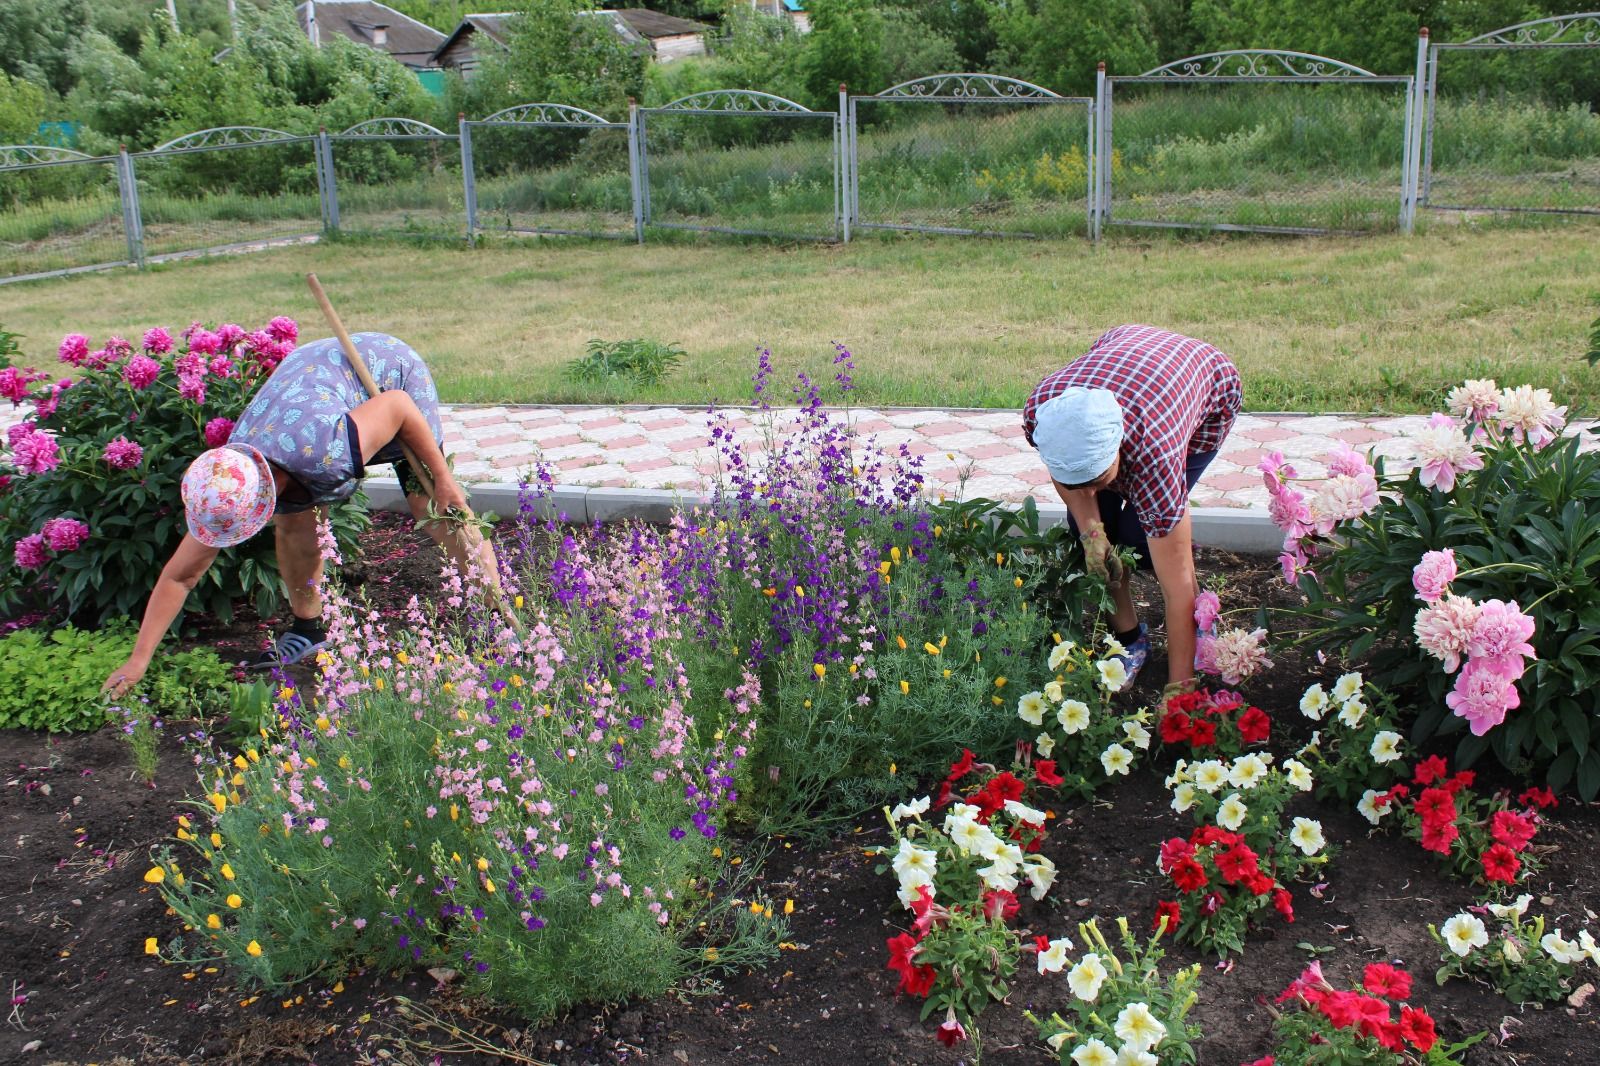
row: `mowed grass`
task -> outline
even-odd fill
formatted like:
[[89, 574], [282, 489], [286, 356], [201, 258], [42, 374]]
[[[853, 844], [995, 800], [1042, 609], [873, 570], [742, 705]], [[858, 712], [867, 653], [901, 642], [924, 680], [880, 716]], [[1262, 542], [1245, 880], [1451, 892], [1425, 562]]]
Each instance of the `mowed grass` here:
[[[784, 380], [799, 370], [828, 377], [837, 340], [855, 351], [858, 404], [1018, 407], [1040, 377], [1079, 356], [1103, 329], [1124, 322], [1148, 322], [1204, 338], [1231, 354], [1243, 372], [1248, 409], [1412, 412], [1430, 409], [1449, 386], [1470, 375], [1547, 386], [1565, 401], [1582, 403], [1600, 394], [1600, 377], [1579, 360], [1600, 284], [1600, 226], [1581, 223], [1521, 228], [1434, 225], [1420, 237], [1189, 240], [1116, 234], [1104, 243], [872, 237], [843, 246], [788, 246], [711, 242], [497, 241], [478, 248], [381, 242], [325, 244], [0, 287], [0, 324], [24, 335], [24, 351], [33, 361], [50, 362], [61, 334], [136, 336], [149, 325], [181, 326], [193, 319], [257, 324], [278, 313], [298, 317], [308, 337], [326, 332], [304, 283], [305, 272], [317, 271], [351, 330], [382, 330], [409, 340], [429, 360], [446, 400], [454, 402], [633, 402], [695, 405], [746, 400], [756, 346], [771, 345]], [[689, 352], [684, 364], [656, 388], [595, 390], [566, 380], [563, 368], [592, 338], [678, 342]]]

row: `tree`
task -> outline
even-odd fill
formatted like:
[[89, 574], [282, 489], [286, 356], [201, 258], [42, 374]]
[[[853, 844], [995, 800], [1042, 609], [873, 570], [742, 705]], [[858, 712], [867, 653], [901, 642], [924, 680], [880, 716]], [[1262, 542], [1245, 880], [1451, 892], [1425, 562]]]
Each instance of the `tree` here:
[[1103, 60], [1113, 74], [1138, 74], [1157, 65], [1157, 53], [1142, 0], [1033, 0], [1008, 10], [999, 23], [999, 61], [1011, 72], [1063, 94], [1089, 94], [1094, 90], [1096, 65]]
[[1239, 48], [1274, 48], [1308, 52], [1348, 62], [1380, 74], [1404, 74], [1415, 70], [1417, 32], [1421, 26], [1436, 22], [1446, 7], [1444, 0], [1192, 0], [1191, 18], [1208, 50]]
[[[935, 40], [949, 40], [957, 51], [957, 61], [949, 70], [972, 71], [988, 70], [998, 41], [994, 17], [1003, 9], [992, 0], [901, 0], [886, 12], [887, 17], [900, 10], [912, 16], [921, 27], [921, 32]], [[891, 33], [887, 39], [890, 48], [915, 49], [913, 42], [899, 41]]]
[[525, 102], [554, 101], [577, 106], [613, 118], [626, 114], [628, 99], [642, 94], [647, 56], [616, 33], [608, 17], [595, 14], [589, 5], [573, 0], [541, 0], [511, 21], [505, 50], [489, 58], [464, 91], [471, 112], [485, 114], [504, 106]]
[[60, 95], [64, 95], [74, 86], [68, 57], [74, 45], [90, 29], [90, 15], [86, 0], [0, 0], [0, 69], [10, 75], [25, 78], [47, 88]]
[[0, 72], [0, 145], [37, 143], [39, 124], [46, 119], [47, 96], [44, 90], [32, 82]]
[[836, 105], [839, 86], [842, 82], [857, 92], [876, 92], [886, 87], [886, 67], [884, 61], [884, 19], [871, 0], [811, 0], [808, 6], [812, 29], [806, 40], [801, 63], [809, 105], [826, 110]]

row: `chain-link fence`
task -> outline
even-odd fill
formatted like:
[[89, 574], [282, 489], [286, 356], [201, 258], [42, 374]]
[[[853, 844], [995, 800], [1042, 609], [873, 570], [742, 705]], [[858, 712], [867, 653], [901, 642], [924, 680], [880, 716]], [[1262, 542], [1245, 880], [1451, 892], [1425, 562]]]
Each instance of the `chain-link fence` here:
[[796, 239], [829, 240], [839, 237], [841, 220], [840, 118], [836, 112], [814, 112], [794, 102], [768, 94], [741, 90], [721, 90], [691, 95], [661, 107], [638, 110], [642, 222], [645, 226]]
[[125, 160], [118, 157], [95, 158], [69, 149], [47, 146], [0, 147], [0, 281], [130, 263], [135, 258], [120, 186]]
[[847, 184], [846, 215], [849, 228], [983, 235], [1046, 236], [1084, 235], [1087, 231], [1092, 149], [1091, 98], [1062, 97], [1039, 86], [1009, 78], [978, 74], [944, 74], [915, 79], [871, 96], [849, 96], [846, 129]]
[[137, 191], [144, 257], [151, 260], [226, 250], [246, 250], [317, 237], [323, 227], [316, 139], [255, 127], [229, 127], [200, 131], [132, 156]]
[[473, 235], [543, 234], [633, 238], [637, 236], [634, 186], [635, 150], [632, 124], [612, 122], [590, 112], [558, 103], [525, 104], [498, 112], [482, 120], [461, 122], [468, 228]]
[[465, 193], [459, 138], [413, 119], [386, 118], [366, 121], [325, 139], [325, 168], [331, 176], [327, 191], [332, 228], [349, 235], [379, 235], [461, 239], [466, 231]]
[[1100, 95], [1099, 202], [1102, 225], [1198, 228], [1280, 233], [1368, 233], [1410, 228], [1410, 162], [1415, 114], [1411, 76], [1380, 76], [1335, 60], [1288, 51], [1252, 50], [1216, 53], [1180, 60], [1135, 77], [1105, 77]]
[[1600, 11], [1523, 22], [1464, 41], [1428, 44], [1423, 60], [1427, 85], [1419, 199], [1422, 205], [1440, 212], [1493, 211], [1600, 214]]

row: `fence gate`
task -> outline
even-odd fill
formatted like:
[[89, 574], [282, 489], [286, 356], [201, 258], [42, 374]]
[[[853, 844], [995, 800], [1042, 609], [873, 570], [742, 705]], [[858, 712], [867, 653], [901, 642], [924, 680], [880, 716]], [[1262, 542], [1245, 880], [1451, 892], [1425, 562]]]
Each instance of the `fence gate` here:
[[639, 161], [641, 226], [799, 239], [832, 240], [839, 236], [842, 219], [841, 131], [838, 112], [815, 112], [785, 98], [747, 90], [717, 90], [684, 97], [658, 108], [638, 109], [636, 115]]
[[349, 234], [378, 234], [435, 238], [462, 238], [465, 224], [465, 188], [458, 137], [411, 118], [370, 119], [323, 139], [326, 207], [331, 228]]
[[[1440, 212], [1480, 210], [1583, 214], [1600, 214], [1600, 119], [1595, 102], [1576, 99], [1581, 81], [1587, 79], [1591, 93], [1600, 93], [1600, 11], [1539, 19], [1510, 26], [1461, 42], [1428, 43], [1419, 50], [1419, 65], [1426, 83], [1419, 202]], [[1441, 66], [1445, 68], [1443, 98], [1440, 90]]]
[[1092, 97], [1065, 97], [1028, 82], [986, 74], [954, 73], [917, 78], [870, 96], [850, 96], [845, 103], [845, 239], [852, 228], [976, 235], [1057, 236], [1088, 233], [1092, 190]]
[[1100, 77], [1097, 87], [1097, 231], [1105, 225], [1171, 227], [1300, 234], [1410, 230], [1414, 210], [1414, 77], [1382, 76], [1327, 57], [1280, 50], [1235, 50], [1185, 58], [1134, 77]]
[[148, 261], [225, 250], [246, 250], [314, 238], [322, 231], [321, 175], [316, 139], [258, 127], [222, 127], [195, 132], [129, 158], [137, 183], [142, 252]]
[[637, 238], [634, 186], [635, 142], [633, 122], [612, 122], [581, 108], [552, 103], [529, 103], [505, 109], [478, 121], [460, 120], [460, 138], [469, 234], [547, 234]]
[[132, 184], [126, 176], [126, 156], [97, 157], [55, 146], [25, 145], [0, 147], [0, 282], [47, 276], [137, 262], [136, 219], [130, 224], [123, 188]]

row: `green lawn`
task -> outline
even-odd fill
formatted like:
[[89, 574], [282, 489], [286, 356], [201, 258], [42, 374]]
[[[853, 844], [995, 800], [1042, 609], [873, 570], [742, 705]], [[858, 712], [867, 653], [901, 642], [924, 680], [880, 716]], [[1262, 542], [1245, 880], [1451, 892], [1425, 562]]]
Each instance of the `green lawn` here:
[[[1018, 407], [1039, 377], [1078, 356], [1103, 328], [1130, 320], [1158, 324], [1207, 339], [1232, 355], [1243, 370], [1249, 409], [1421, 411], [1466, 375], [1546, 385], [1571, 402], [1600, 394], [1600, 377], [1578, 361], [1600, 283], [1600, 227], [1583, 223], [1528, 227], [1452, 227], [1436, 222], [1424, 237], [1178, 240], [1119, 233], [1104, 243], [870, 238], [839, 247], [725, 243], [495, 242], [478, 249], [376, 242], [328, 244], [0, 287], [0, 325], [22, 334], [27, 355], [45, 361], [66, 331], [135, 337], [147, 326], [233, 320], [252, 325], [280, 313], [300, 319], [308, 336], [323, 330], [302, 275], [316, 270], [351, 328], [390, 331], [410, 341], [430, 360], [446, 400], [482, 402], [632, 401], [692, 404], [745, 399], [756, 345], [771, 345], [784, 375], [800, 368], [826, 376], [837, 339], [857, 353], [858, 403]], [[561, 370], [591, 339], [638, 336], [682, 343], [689, 357], [667, 382], [650, 390], [597, 393], [565, 381]]]

